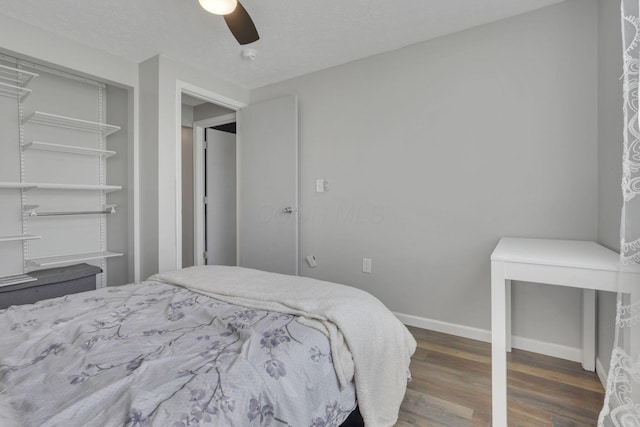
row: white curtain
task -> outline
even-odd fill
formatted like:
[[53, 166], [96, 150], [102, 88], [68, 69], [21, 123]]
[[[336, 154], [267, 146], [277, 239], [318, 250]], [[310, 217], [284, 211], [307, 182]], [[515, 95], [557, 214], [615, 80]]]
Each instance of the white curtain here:
[[598, 425], [605, 427], [640, 427], [640, 127], [638, 110], [640, 105], [639, 90], [640, 46], [640, 0], [622, 0], [621, 14], [622, 18], [623, 60], [624, 65], [623, 84], [624, 103], [623, 108], [624, 121], [622, 189], [623, 203], [621, 222], [621, 248], [618, 290], [615, 343], [612, 353], [604, 405], [600, 415]]

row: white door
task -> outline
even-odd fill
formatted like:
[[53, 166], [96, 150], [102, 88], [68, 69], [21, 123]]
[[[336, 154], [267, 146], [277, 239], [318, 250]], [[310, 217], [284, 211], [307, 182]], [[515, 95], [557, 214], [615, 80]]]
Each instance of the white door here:
[[205, 206], [206, 214], [206, 249], [207, 255], [206, 264], [213, 265], [236, 265], [236, 258], [237, 254], [236, 243], [236, 134], [208, 128], [206, 132], [207, 147], [206, 151], [206, 187], [205, 191], [207, 202]]
[[298, 275], [298, 150], [297, 97], [286, 97], [250, 105], [240, 110], [238, 120], [239, 152], [238, 195], [239, 193], [238, 262], [241, 266], [285, 274]]

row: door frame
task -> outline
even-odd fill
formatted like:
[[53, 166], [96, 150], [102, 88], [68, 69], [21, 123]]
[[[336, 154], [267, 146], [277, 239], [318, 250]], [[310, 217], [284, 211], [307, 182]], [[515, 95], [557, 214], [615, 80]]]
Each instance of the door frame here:
[[[222, 94], [205, 89], [184, 81], [176, 80], [175, 93], [175, 145], [174, 149], [175, 157], [175, 206], [175, 219], [176, 239], [175, 264], [177, 269], [182, 268], [182, 152], [182, 140], [181, 136], [182, 128], [182, 104], [181, 100], [182, 94], [185, 94], [201, 100], [227, 108], [236, 112], [249, 104], [231, 98]], [[240, 142], [239, 132], [236, 135], [236, 150], [237, 152]], [[195, 181], [194, 184], [194, 204], [197, 199], [195, 196]], [[197, 160], [194, 156], [194, 169]], [[196, 130], [194, 125], [194, 136]], [[194, 263], [196, 266], [201, 264]], [[194, 243], [196, 239], [194, 235]]]
[[[206, 219], [205, 214], [205, 207], [203, 201], [205, 194], [204, 190], [205, 176], [204, 172], [206, 160], [203, 146], [206, 128], [227, 124], [237, 121], [237, 112], [227, 114], [193, 122], [193, 151], [194, 167], [193, 171], [194, 187], [194, 265], [198, 266], [206, 264], [203, 256], [205, 247], [205, 223]], [[236, 168], [238, 165], [238, 148], [239, 140], [237, 132], [235, 139], [236, 163]], [[236, 248], [238, 247], [238, 232], [239, 222], [236, 220]], [[238, 204], [239, 198], [236, 197], [236, 213], [238, 211]], [[236, 265], [238, 261], [238, 249], [236, 249]], [[236, 183], [236, 196], [238, 195], [238, 186]], [[236, 172], [236, 179], [239, 177]], [[238, 219], [237, 213], [235, 218]]]

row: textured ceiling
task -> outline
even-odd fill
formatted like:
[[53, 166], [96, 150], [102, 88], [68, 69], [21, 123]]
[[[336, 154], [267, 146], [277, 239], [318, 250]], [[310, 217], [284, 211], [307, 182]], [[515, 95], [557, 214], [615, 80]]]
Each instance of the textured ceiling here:
[[557, 3], [564, 0], [243, 0], [242, 3], [252, 16], [262, 39], [248, 46], [259, 51], [255, 61], [244, 60], [240, 55], [241, 49], [227, 28], [222, 17], [209, 14], [201, 8], [196, 0], [0, 0], [0, 13], [90, 46], [139, 63], [159, 53], [202, 70], [206, 70], [215, 76], [247, 88], [255, 88], [469, 28]]

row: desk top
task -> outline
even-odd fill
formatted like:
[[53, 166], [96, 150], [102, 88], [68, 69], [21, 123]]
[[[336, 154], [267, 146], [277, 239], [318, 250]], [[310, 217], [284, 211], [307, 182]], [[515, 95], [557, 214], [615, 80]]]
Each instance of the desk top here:
[[619, 254], [591, 241], [563, 240], [520, 238], [503, 237], [500, 241], [491, 255], [491, 261], [499, 261], [569, 267], [610, 271], [617, 271], [619, 263]]

